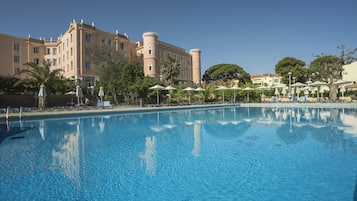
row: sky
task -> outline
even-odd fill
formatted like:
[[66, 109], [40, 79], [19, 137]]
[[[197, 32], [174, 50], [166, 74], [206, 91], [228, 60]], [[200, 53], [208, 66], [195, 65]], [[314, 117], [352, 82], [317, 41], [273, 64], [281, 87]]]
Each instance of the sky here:
[[74, 19], [79, 22], [82, 18], [85, 24], [94, 23], [97, 29], [113, 33], [117, 30], [122, 34], [127, 33], [132, 42], [142, 41], [142, 34], [149, 31], [156, 32], [159, 36], [159, 40], [183, 48], [187, 51], [197, 48], [201, 50], [201, 68], [202, 74], [211, 66], [224, 63], [235, 64], [241, 67], [250, 74], [274, 73], [276, 64], [285, 57], [292, 57], [304, 61], [307, 65], [316, 58], [316, 54], [339, 55], [340, 51], [337, 47], [341, 45], [345, 46], [347, 50], [357, 48], [357, 0], [223, 0], [217, 1], [181, 0], [177, 1], [163, 0], [138, 0], [134, 1], [126, 0], [103, 0], [99, 1], [69, 0], [56, 1], [50, 0], [25, 0], [13, 1], [5, 0], [0, 7], [0, 33], [22, 37], [26, 37], [30, 34], [33, 39], [43, 37], [56, 39], [68, 29], [70, 22]]

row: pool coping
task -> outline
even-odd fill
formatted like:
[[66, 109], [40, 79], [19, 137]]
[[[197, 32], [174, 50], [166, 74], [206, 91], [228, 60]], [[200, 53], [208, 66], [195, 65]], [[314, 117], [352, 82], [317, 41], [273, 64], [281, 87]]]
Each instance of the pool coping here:
[[[93, 115], [115, 113], [140, 112], [171, 110], [190, 109], [210, 108], [217, 107], [277, 107], [282, 108], [286, 107], [293, 108], [351, 108], [357, 109], [357, 101], [352, 103], [241, 103], [233, 104], [229, 103], [215, 104], [205, 104], [174, 106], [147, 107], [131, 106], [119, 106], [108, 108], [104, 108], [100, 107], [96, 108], [89, 108], [67, 109], [62, 110], [60, 109], [50, 109], [27, 112], [23, 112], [20, 118], [20, 113], [18, 112], [8, 114], [8, 119], [10, 120], [30, 117], [35, 118], [35, 117], [39, 118], [43, 117], [44, 118], [54, 116], [77, 115], [81, 116], [86, 115]], [[1, 112], [0, 117], [1, 121], [6, 119], [6, 114]]]

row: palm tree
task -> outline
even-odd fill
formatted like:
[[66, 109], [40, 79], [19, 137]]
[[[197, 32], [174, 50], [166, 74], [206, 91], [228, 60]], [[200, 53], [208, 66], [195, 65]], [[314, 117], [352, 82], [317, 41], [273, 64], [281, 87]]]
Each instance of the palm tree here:
[[172, 57], [168, 56], [168, 60], [165, 61], [163, 65], [162, 73], [164, 80], [168, 82], [169, 84], [173, 85], [176, 78], [179, 74], [180, 70], [180, 63], [176, 61], [177, 60]]
[[19, 80], [15, 83], [15, 86], [26, 83], [27, 84], [31, 84], [39, 88], [41, 84], [42, 85], [46, 86], [45, 87], [51, 91], [54, 91], [56, 88], [65, 84], [65, 81], [61, 75], [62, 69], [55, 69], [51, 71], [50, 66], [51, 68], [51, 63], [45, 61], [41, 61], [42, 67], [37, 64], [32, 62], [30, 62], [23, 64], [29, 67], [26, 69], [21, 70], [18, 74], [19, 75], [24, 75], [24, 78]]

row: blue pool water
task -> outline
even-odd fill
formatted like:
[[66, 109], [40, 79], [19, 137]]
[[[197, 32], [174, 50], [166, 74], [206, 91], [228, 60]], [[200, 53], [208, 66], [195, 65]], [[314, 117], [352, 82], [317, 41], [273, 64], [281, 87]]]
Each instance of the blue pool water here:
[[0, 200], [173, 200], [287, 200], [291, 201], [298, 200], [351, 201], [357, 199], [357, 109], [287, 108], [268, 108], [220, 107], [216, 108], [187, 109], [168, 111], [156, 111], [137, 113], [98, 114], [87, 116], [67, 116], [59, 118], [31, 119], [2, 123], [0, 151]]

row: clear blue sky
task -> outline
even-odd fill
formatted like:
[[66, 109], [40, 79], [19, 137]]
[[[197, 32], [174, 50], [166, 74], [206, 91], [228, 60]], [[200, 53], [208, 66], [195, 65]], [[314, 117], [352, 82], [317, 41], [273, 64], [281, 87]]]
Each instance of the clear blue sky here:
[[46, 0], [27, 0], [13, 1], [5, 0], [0, 7], [0, 32], [11, 35], [26, 37], [29, 33], [33, 38], [46, 37], [55, 39], [67, 30], [70, 21], [83, 19], [85, 23], [91, 24], [93, 21], [98, 29], [114, 33], [118, 29], [120, 33], [126, 32], [132, 41], [142, 40], [142, 33], [149, 31], [157, 32], [160, 40], [189, 50], [195, 48], [201, 49], [202, 73], [212, 65], [223, 63], [237, 64], [250, 74], [273, 73], [277, 62], [285, 57], [290, 56], [304, 61], [308, 64], [315, 59], [314, 55], [321, 54], [340, 54], [336, 46], [343, 45], [350, 49], [357, 48], [357, 0], [351, 0], [224, 0], [216, 1], [180, 0], [176, 1], [164, 0], [138, 0], [134, 1], [106, 0], [97, 1], [69, 0], [58, 1]]

